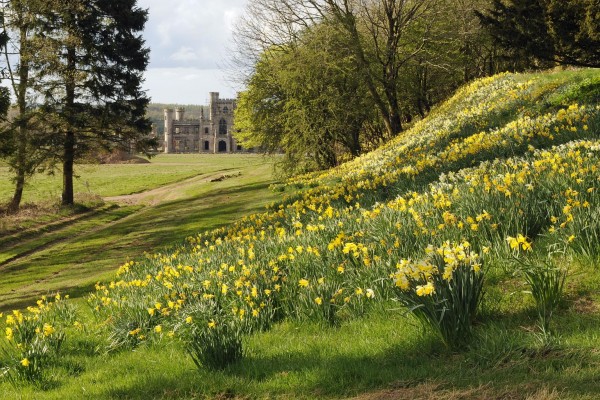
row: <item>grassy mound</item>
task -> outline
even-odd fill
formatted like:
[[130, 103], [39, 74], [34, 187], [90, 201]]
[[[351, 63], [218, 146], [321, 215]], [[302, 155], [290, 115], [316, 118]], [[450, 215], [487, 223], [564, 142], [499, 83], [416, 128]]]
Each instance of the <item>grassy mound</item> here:
[[[221, 371], [254, 376], [244, 357], [255, 358], [257, 342], [295, 323], [317, 324], [334, 336], [351, 325], [356, 341], [356, 321], [373, 321], [380, 330], [363, 327], [369, 337], [385, 336], [395, 347], [415, 368], [419, 359], [428, 368], [417, 379], [438, 378], [435, 367], [447, 373], [458, 366], [439, 367], [439, 353], [450, 359], [456, 355], [474, 368], [503, 368], [515, 360], [599, 352], [597, 342], [581, 336], [570, 336], [559, 346], [560, 335], [573, 335], [573, 329], [558, 324], [556, 319], [589, 327], [600, 325], [594, 314], [600, 299], [591, 289], [600, 277], [597, 266], [600, 254], [600, 173], [600, 71], [592, 70], [522, 75], [501, 74], [466, 86], [424, 120], [382, 148], [332, 170], [297, 178], [278, 189], [290, 192], [287, 200], [260, 214], [251, 215], [226, 228], [191, 237], [181, 247], [121, 265], [114, 282], [97, 285], [97, 292], [88, 298], [92, 313], [84, 319], [69, 302], [44, 300], [26, 314], [14, 313], [6, 319], [7, 344], [3, 363], [5, 375], [15, 382], [25, 379], [38, 382], [50, 373], [68, 380], [73, 373], [61, 358], [60, 348], [72, 335], [81, 341], [90, 340], [117, 355], [130, 348], [150, 354], [155, 349], [177, 349], [198, 366], [204, 379], [222, 381], [228, 391], [236, 378], [224, 379]], [[385, 372], [363, 385], [368, 388], [402, 379], [407, 370], [385, 357], [385, 361], [401, 375]], [[565, 312], [565, 299], [588, 309], [580, 319]], [[346, 396], [366, 388], [340, 385], [325, 397]], [[189, 397], [214, 394], [220, 390], [213, 387], [186, 392]], [[427, 343], [425, 353], [417, 357], [408, 350], [418, 341]], [[599, 361], [592, 359], [572, 367], [587, 371]], [[395, 328], [380, 323], [389, 319], [407, 336], [393, 334]], [[406, 329], [417, 321], [423, 321], [426, 331]], [[269, 388], [274, 396], [298, 391]], [[448, 386], [434, 384], [428, 385], [448, 395]], [[480, 392], [493, 397], [499, 393], [483, 386]], [[307, 398], [322, 396], [318, 384]], [[530, 392], [546, 391], [544, 380]], [[238, 385], [228, 396], [245, 393]], [[559, 396], [582, 395], [577, 390]]]

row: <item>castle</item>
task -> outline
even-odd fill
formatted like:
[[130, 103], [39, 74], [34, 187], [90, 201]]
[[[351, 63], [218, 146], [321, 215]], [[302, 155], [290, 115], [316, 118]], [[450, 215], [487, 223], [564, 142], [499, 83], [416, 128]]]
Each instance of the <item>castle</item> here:
[[242, 151], [242, 147], [237, 144], [233, 136], [233, 117], [236, 104], [236, 99], [219, 99], [219, 92], [210, 92], [210, 103], [208, 107], [208, 115], [204, 115], [207, 108], [203, 107], [199, 119], [184, 119], [185, 110], [183, 108], [169, 109], [164, 109], [165, 139], [163, 147], [165, 153], [230, 153]]

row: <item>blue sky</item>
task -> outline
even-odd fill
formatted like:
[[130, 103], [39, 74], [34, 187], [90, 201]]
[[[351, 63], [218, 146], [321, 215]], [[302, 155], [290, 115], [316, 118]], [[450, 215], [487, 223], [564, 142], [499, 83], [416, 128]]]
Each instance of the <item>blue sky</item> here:
[[144, 34], [147, 46], [151, 49], [150, 62], [145, 77], [146, 81], [144, 86], [153, 102], [162, 103], [197, 104], [206, 104], [209, 92], [214, 91], [220, 92], [222, 97], [233, 97], [240, 88], [233, 85], [226, 77], [224, 67], [227, 63], [228, 54], [233, 45], [231, 41], [231, 34], [233, 26], [244, 10], [246, 0], [139, 0], [138, 5], [149, 10], [149, 17]]

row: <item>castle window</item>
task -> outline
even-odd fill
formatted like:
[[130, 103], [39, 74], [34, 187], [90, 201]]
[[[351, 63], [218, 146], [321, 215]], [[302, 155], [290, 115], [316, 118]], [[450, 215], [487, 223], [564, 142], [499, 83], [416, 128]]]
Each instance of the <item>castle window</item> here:
[[227, 123], [225, 119], [221, 119], [219, 123], [219, 134], [223, 135], [227, 134]]
[[218, 146], [218, 152], [226, 152], [227, 150], [227, 145], [225, 141], [219, 141]]
[[209, 134], [209, 128], [207, 127], [205, 127], [204, 132], [205, 134]]
[[226, 114], [227, 114], [229, 110], [228, 111], [228, 107], [225, 106], [223, 109], [223, 113]]
[[210, 141], [204, 141], [204, 150], [207, 151], [209, 150], [210, 143], [208, 142]]

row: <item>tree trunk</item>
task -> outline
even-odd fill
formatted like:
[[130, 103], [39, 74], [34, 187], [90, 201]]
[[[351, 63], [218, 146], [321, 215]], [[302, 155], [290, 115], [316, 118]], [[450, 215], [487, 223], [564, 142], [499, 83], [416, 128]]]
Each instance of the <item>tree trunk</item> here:
[[25, 24], [21, 24], [19, 32], [21, 45], [19, 51], [19, 57], [20, 63], [18, 72], [19, 78], [19, 82], [14, 87], [17, 97], [18, 116], [17, 127], [19, 133], [16, 160], [16, 166], [15, 191], [12, 199], [8, 206], [8, 213], [14, 214], [19, 211], [26, 179], [27, 167], [27, 150], [28, 130], [27, 101], [26, 96], [29, 83], [29, 61], [26, 61], [26, 51], [28, 28]]
[[[75, 102], [75, 85], [74, 76], [67, 79], [65, 87], [65, 108], [67, 121], [63, 153], [63, 183], [62, 206], [70, 206], [74, 204], [73, 173], [75, 154], [75, 147], [76, 141], [74, 128], [75, 116], [74, 104]], [[74, 48], [70, 47], [67, 50], [67, 70], [76, 72], [76, 56]]]
[[63, 159], [63, 182], [62, 205], [66, 206], [74, 205], [73, 173], [75, 146], [75, 135], [72, 129], [68, 129], [65, 136]]
[[12, 199], [8, 206], [7, 211], [10, 214], [15, 214], [19, 211], [22, 198], [23, 191], [25, 183], [25, 175], [22, 170], [19, 170], [15, 182], [15, 191]]
[[388, 126], [388, 133], [393, 137], [399, 134], [403, 129], [401, 119], [401, 115], [399, 107], [398, 95], [394, 84], [394, 88], [386, 88], [386, 96], [388, 100], [389, 104], [389, 112], [388, 116], [389, 120], [389, 124], [385, 124]]

